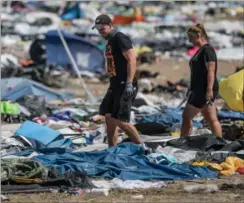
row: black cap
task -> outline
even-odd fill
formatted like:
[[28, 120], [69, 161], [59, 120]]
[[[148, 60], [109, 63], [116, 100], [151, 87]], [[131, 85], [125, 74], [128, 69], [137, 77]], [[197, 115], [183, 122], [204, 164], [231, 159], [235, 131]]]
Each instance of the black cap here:
[[99, 29], [99, 26], [102, 25], [108, 25], [112, 23], [112, 22], [111, 18], [107, 15], [106, 14], [102, 14], [98, 16], [95, 21], [95, 24], [92, 28], [92, 29], [97, 28]]

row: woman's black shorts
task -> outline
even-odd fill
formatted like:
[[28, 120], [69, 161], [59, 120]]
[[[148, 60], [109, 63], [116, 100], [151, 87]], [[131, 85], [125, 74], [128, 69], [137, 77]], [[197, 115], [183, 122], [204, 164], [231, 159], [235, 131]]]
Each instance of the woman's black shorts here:
[[[192, 91], [190, 94], [189, 98], [188, 99], [188, 104], [189, 104], [199, 109], [202, 109], [206, 104], [207, 106], [207, 102], [208, 102], [206, 98], [206, 92], [200, 91]], [[217, 90], [216, 92], [213, 92], [213, 99], [211, 100], [212, 104], [215, 100], [218, 94]]]

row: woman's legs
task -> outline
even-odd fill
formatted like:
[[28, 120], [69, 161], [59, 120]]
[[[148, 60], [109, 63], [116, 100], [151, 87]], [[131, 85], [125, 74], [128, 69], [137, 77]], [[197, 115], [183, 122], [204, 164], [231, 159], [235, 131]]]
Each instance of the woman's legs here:
[[192, 119], [202, 110], [200, 109], [199, 109], [193, 106], [188, 103], [187, 103], [182, 116], [183, 119], [181, 129], [181, 136], [189, 136], [191, 134], [192, 130]]
[[222, 128], [218, 120], [216, 111], [216, 107], [214, 103], [213, 102], [212, 106], [207, 106], [207, 105], [202, 108], [201, 112], [204, 117], [204, 118], [208, 123], [213, 134], [217, 136], [222, 137]]

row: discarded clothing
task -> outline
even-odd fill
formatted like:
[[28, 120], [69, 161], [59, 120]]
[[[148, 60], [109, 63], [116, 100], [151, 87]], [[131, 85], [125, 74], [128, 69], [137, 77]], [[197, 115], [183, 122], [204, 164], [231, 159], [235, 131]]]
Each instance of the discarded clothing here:
[[198, 166], [210, 166], [220, 171], [222, 175], [230, 175], [234, 174], [234, 172], [241, 167], [244, 167], [244, 160], [236, 157], [227, 157], [225, 161], [226, 162], [220, 163], [222, 164], [213, 163], [206, 161], [198, 162], [194, 162], [193, 165]]
[[106, 180], [93, 180], [92, 182], [95, 186], [99, 188], [112, 189], [118, 188], [121, 189], [144, 189], [155, 188], [159, 188], [166, 187], [167, 186], [165, 182], [163, 181], [152, 182], [148, 181], [134, 180], [127, 180], [125, 181], [115, 178], [110, 181]]
[[19, 115], [20, 113], [20, 109], [18, 103], [12, 103], [8, 101], [1, 101], [1, 114], [12, 115]]
[[77, 119], [77, 121], [82, 120], [83, 120], [84, 117], [88, 115], [89, 114], [85, 111], [81, 109], [75, 109], [69, 108], [71, 109], [64, 109], [56, 111], [54, 111], [52, 117], [56, 118], [60, 120], [73, 121], [71, 120]]
[[1, 149], [1, 159], [2, 157], [3, 156], [7, 156], [8, 155], [17, 153], [22, 151], [23, 150], [19, 147], [9, 147], [11, 148]]
[[55, 168], [62, 174], [66, 171], [87, 172], [88, 176], [93, 177], [114, 178], [118, 178], [122, 180], [168, 180], [193, 179], [207, 177], [216, 177], [216, 173], [210, 170], [206, 167], [198, 167], [182, 164], [169, 164], [171, 162], [159, 164], [151, 163], [145, 155], [142, 146], [131, 143], [123, 143], [115, 147], [112, 147], [106, 150], [95, 152], [69, 152], [61, 154], [50, 154], [40, 155], [33, 158], [32, 159], [40, 162], [46, 166]]
[[[16, 184], [38, 184], [44, 186], [67, 186], [72, 187], [89, 188], [93, 188], [95, 187], [92, 183], [85, 172], [74, 172], [68, 171], [63, 174], [59, 174], [54, 168], [47, 168], [43, 166], [39, 163], [28, 159], [2, 159], [1, 176], [1, 186], [7, 183]], [[11, 188], [14, 190], [14, 187]]]
[[175, 157], [167, 155], [160, 153], [152, 153], [148, 155], [149, 160], [154, 163], [160, 163], [164, 161], [173, 163], [177, 163], [177, 161]]
[[152, 122], [148, 123], [139, 123], [134, 125], [139, 132], [145, 135], [156, 135], [165, 133], [169, 133], [170, 131], [170, 127], [166, 125], [158, 123]]
[[238, 124], [221, 124], [222, 128], [223, 138], [227, 140], [232, 141], [239, 139], [244, 139], [244, 122], [241, 124], [242, 123]]
[[21, 148], [25, 148], [24, 144], [17, 139], [13, 137], [1, 137], [3, 136], [0, 137], [1, 143], [1, 149], [7, 149], [12, 147], [13, 146], [17, 146]]
[[186, 150], [172, 147], [168, 146], [164, 147], [158, 146], [155, 151], [155, 152], [167, 155], [167, 156], [174, 157], [176, 159], [176, 163], [183, 163], [188, 162], [195, 159], [196, 157], [197, 151], [190, 150]]
[[[146, 116], [139, 117], [136, 119], [137, 123], [143, 123], [154, 122], [166, 125], [170, 127], [174, 124], [177, 123], [181, 123], [182, 121], [182, 115], [180, 113], [172, 111], [164, 111], [163, 113], [151, 115], [144, 115]], [[193, 125], [197, 127], [202, 127], [202, 126], [199, 122], [195, 121], [193, 121]]]
[[42, 166], [42, 164], [35, 161], [24, 159], [2, 159], [1, 162], [1, 182], [11, 181], [15, 181], [18, 179], [22, 178], [27, 179], [31, 178], [32, 179], [39, 179], [46, 180], [48, 176], [48, 170], [46, 167]]
[[45, 112], [46, 114], [46, 105], [45, 98], [44, 96], [34, 95], [25, 95], [25, 96], [21, 98], [18, 100], [17, 101], [20, 105], [25, 107], [31, 114], [30, 118], [28, 119], [36, 118], [34, 117], [42, 116]]

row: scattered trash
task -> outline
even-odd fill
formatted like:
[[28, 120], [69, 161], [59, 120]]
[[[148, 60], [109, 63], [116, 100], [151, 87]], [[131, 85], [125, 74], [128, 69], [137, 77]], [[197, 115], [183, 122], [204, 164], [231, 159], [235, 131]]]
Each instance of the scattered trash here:
[[223, 184], [218, 188], [221, 190], [235, 189], [239, 189], [243, 190], [244, 188], [244, 184], [242, 183], [233, 184], [229, 183], [225, 183]]
[[109, 189], [102, 189], [98, 188], [95, 188], [91, 189], [85, 189], [85, 192], [89, 194], [99, 195], [108, 196], [109, 194]]
[[1, 194], [1, 201], [9, 201], [9, 198], [5, 195]]
[[184, 187], [184, 190], [188, 192], [195, 193], [203, 192], [208, 193], [213, 193], [218, 191], [219, 189], [217, 185], [215, 184], [206, 184], [204, 185], [188, 185]]
[[130, 197], [133, 199], [143, 199], [144, 197], [144, 195], [134, 195]]

